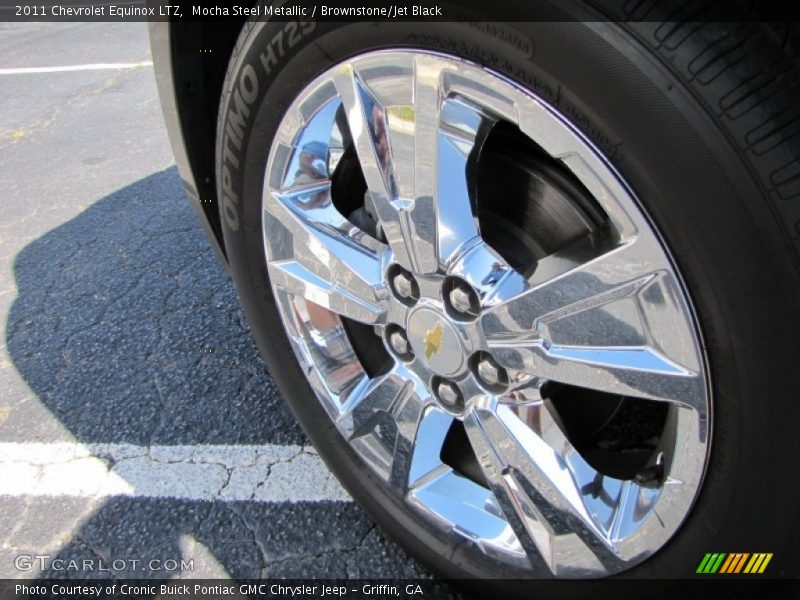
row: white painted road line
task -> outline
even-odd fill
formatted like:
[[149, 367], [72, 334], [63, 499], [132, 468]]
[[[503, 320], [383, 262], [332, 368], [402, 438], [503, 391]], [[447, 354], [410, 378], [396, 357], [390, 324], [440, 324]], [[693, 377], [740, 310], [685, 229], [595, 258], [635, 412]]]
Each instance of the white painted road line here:
[[137, 61], [139, 62], [121, 63], [100, 63], [44, 67], [0, 68], [0, 75], [38, 74], [47, 73], [105, 70], [122, 70], [137, 69], [154, 66], [152, 61]]
[[63, 496], [93, 498], [117, 496], [203, 500], [277, 502], [297, 502], [350, 501], [350, 497], [339, 484], [313, 449], [306, 446], [255, 445], [138, 446], [123, 444], [32, 443], [0, 443], [0, 496]]

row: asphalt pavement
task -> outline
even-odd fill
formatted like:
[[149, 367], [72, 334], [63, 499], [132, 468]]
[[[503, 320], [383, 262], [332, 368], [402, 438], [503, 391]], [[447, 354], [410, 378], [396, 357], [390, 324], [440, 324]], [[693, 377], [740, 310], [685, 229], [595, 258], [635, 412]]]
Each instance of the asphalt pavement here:
[[[89, 577], [429, 577], [428, 573], [382, 534], [333, 479], [286, 408], [249, 335], [231, 282], [215, 257], [182, 190], [163, 125], [144, 24], [69, 24], [0, 24], [0, 486], [0, 578]], [[69, 559], [103, 564], [111, 570], [70, 569]]]

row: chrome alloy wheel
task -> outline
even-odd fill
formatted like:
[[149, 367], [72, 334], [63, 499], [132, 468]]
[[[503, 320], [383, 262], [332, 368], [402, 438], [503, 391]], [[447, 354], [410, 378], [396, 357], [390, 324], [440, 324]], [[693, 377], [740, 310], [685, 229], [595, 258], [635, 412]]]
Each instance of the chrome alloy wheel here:
[[[700, 338], [684, 288], [663, 244], [633, 194], [600, 152], [551, 106], [496, 73], [455, 57], [400, 49], [363, 54], [331, 68], [308, 85], [287, 110], [269, 153], [263, 195], [263, 233], [270, 280], [290, 342], [313, 390], [341, 434], [376, 477], [429, 527], [460, 536], [490, 557], [536, 576], [602, 576], [628, 569], [654, 553], [673, 535], [689, 512], [702, 482], [710, 435], [710, 396]], [[508, 186], [505, 168], [519, 158], [526, 185]]]

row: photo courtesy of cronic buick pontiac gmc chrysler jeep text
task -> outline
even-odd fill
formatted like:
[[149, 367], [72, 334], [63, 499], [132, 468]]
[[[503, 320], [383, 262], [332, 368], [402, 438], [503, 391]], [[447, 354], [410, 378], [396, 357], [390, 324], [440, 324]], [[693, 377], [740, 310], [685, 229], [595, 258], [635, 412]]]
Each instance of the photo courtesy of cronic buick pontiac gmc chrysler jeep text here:
[[425, 21], [331, 22], [288, 18], [150, 23], [151, 45], [164, 112], [180, 172], [206, 231], [234, 280], [254, 338], [283, 396], [325, 462], [376, 523], [433, 572], [446, 577], [494, 579], [633, 577], [666, 579], [694, 575], [705, 552], [771, 552], [773, 575], [798, 573], [800, 419], [800, 34], [795, 24], [740, 18], [716, 22], [672, 9], [673, 2], [551, 2], [546, 23], [536, 17], [545, 0], [531, 4], [531, 21], [506, 23]]

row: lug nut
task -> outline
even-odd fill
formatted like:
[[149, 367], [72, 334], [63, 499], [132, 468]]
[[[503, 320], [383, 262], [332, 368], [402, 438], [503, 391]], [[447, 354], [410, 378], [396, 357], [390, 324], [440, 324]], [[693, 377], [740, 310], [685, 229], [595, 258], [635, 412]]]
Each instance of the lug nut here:
[[477, 374], [484, 384], [491, 386], [506, 385], [508, 378], [507, 374], [504, 369], [495, 362], [491, 357], [485, 356], [477, 363]]
[[410, 354], [410, 346], [407, 338], [405, 334], [402, 330], [394, 330], [389, 336], [389, 342], [392, 348], [398, 355], [404, 356]]
[[451, 290], [449, 297], [450, 303], [453, 308], [459, 312], [464, 313], [468, 313], [472, 311], [472, 304], [470, 292], [461, 285], [458, 285]]
[[461, 393], [458, 387], [455, 383], [444, 380], [439, 382], [436, 388], [436, 392], [437, 396], [442, 403], [449, 408], [456, 408], [461, 404], [462, 398]]
[[401, 271], [396, 274], [392, 280], [392, 284], [395, 291], [401, 298], [410, 299], [414, 296], [414, 281], [411, 275], [403, 271]]

